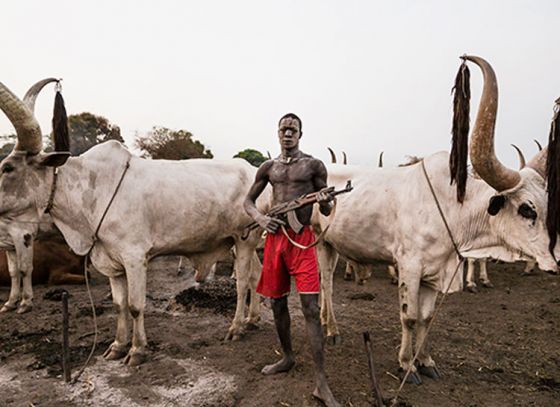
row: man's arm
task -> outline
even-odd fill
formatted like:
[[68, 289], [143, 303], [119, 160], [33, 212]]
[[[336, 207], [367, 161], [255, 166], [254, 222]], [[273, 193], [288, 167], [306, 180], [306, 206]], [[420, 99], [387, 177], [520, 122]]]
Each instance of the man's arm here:
[[[325, 166], [323, 162], [319, 160], [316, 160], [316, 168], [315, 175], [313, 181], [315, 187], [315, 191], [320, 191], [327, 188], [327, 171]], [[331, 212], [333, 207], [333, 203], [332, 202], [334, 198], [329, 194], [327, 193], [320, 192], [317, 197], [317, 201], [320, 207], [320, 211], [324, 216], [328, 216]]]
[[285, 223], [278, 219], [272, 218], [261, 213], [256, 206], [256, 201], [265, 188], [269, 181], [268, 176], [268, 172], [272, 166], [273, 162], [270, 160], [262, 164], [259, 168], [256, 175], [255, 180], [248, 193], [244, 201], [244, 208], [248, 215], [264, 229], [273, 234]]

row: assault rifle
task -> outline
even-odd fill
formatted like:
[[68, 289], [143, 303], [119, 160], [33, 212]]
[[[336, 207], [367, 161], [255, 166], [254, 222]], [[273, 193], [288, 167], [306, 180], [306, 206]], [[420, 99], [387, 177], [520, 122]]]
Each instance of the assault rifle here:
[[[295, 216], [294, 210], [316, 203], [319, 192], [328, 192], [332, 197], [352, 191], [353, 187], [350, 179], [342, 190], [337, 190], [333, 187], [329, 187], [317, 192], [305, 194], [291, 201], [279, 204], [271, 208], [269, 212], [266, 214], [267, 216], [277, 218], [284, 214], [288, 214], [288, 220], [291, 225], [294, 223], [299, 224], [299, 222]], [[244, 240], [248, 237], [249, 233], [260, 225], [254, 221], [246, 226], [243, 233], [242, 238]]]

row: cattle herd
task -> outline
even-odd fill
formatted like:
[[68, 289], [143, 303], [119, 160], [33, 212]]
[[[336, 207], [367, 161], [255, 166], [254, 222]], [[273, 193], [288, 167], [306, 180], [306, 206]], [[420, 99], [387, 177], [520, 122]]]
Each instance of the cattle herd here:
[[[44, 152], [41, 129], [34, 115], [35, 99], [44, 86], [57, 80], [48, 78], [35, 84], [21, 100], [0, 82], [0, 107], [16, 129], [17, 143], [10, 155], [0, 163], [0, 245], [6, 252], [0, 258], [0, 283], [12, 283], [9, 298], [0, 311], [30, 312], [33, 303], [32, 280], [36, 283], [83, 283], [84, 256], [88, 256], [96, 270], [109, 278], [113, 300], [118, 314], [115, 338], [103, 356], [110, 360], [123, 358], [128, 365], [139, 365], [149, 357], [144, 322], [148, 262], [159, 255], [188, 256], [197, 272], [196, 281], [204, 280], [216, 262], [235, 249], [237, 308], [225, 339], [240, 339], [247, 325], [259, 322], [260, 303], [255, 292], [261, 265], [256, 250], [262, 239], [262, 229], [243, 237], [244, 227], [253, 220], [243, 210], [243, 201], [255, 177], [256, 169], [242, 159], [168, 161], [139, 159], [116, 141], [105, 142], [74, 158], [65, 151]], [[474, 259], [525, 260], [545, 271], [558, 272], [557, 256], [550, 247], [547, 226], [547, 146], [517, 171], [504, 166], [493, 151], [498, 95], [496, 76], [490, 64], [480, 57], [464, 56], [465, 62], [472, 62], [482, 70], [484, 83], [469, 148], [472, 172], [468, 174], [463, 198], [458, 202], [456, 188], [450, 182], [450, 153], [439, 151], [405, 167], [359, 166], [335, 163], [327, 165], [329, 186], [342, 189], [350, 179], [355, 190], [337, 198], [336, 209], [328, 218], [315, 211], [311, 223], [317, 235], [329, 225], [316, 249], [321, 277], [321, 318], [329, 341], [336, 343], [340, 335], [333, 307], [333, 274], [340, 254], [363, 282], [372, 263], [387, 262], [397, 283], [402, 334], [398, 363], [404, 371], [409, 370], [411, 382], [421, 383], [419, 373], [438, 379], [436, 363], [429, 353], [426, 338], [439, 293], [462, 290], [464, 274], [456, 272], [467, 257], [471, 277]], [[270, 191], [266, 190], [258, 201], [259, 210], [266, 212], [270, 205]], [[130, 340], [129, 316], [132, 316], [132, 336]], [[483, 284], [491, 284], [486, 275], [481, 278]], [[247, 292], [251, 301], [246, 311]]]

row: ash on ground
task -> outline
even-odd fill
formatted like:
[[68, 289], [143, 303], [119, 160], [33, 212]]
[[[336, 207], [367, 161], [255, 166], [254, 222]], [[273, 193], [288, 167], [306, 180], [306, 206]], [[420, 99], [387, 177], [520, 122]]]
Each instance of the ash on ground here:
[[175, 301], [184, 306], [189, 310], [196, 308], [205, 308], [212, 309], [214, 312], [225, 315], [230, 315], [235, 309], [237, 298], [235, 280], [228, 277], [216, 277], [214, 280], [206, 282], [196, 287], [191, 287], [181, 292], [175, 296]]

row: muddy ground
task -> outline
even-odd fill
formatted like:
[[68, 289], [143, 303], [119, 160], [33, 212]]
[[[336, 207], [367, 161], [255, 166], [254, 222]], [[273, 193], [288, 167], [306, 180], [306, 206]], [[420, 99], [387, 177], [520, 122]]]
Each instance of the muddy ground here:
[[[193, 284], [191, 270], [177, 275], [178, 258], [170, 257], [151, 262], [145, 325], [152, 353], [150, 361], [137, 368], [130, 368], [119, 362], [107, 362], [100, 356], [113, 339], [116, 319], [110, 302], [106, 297], [109, 292], [108, 280], [94, 274], [92, 291], [98, 314], [99, 338], [95, 356], [77, 384], [67, 386], [60, 377], [61, 303], [43, 297], [53, 287], [35, 286], [35, 308], [31, 314], [0, 314], [0, 406], [232, 406], [255, 407], [321, 406], [310, 395], [313, 389], [313, 369], [297, 295], [291, 295], [292, 328], [298, 363], [291, 372], [274, 377], [264, 377], [259, 372], [264, 365], [278, 358], [279, 348], [269, 307], [263, 309], [259, 330], [249, 331], [242, 342], [222, 341], [233, 315], [233, 286], [228, 280], [231, 264], [222, 264], [216, 280], [210, 283], [210, 297], [190, 296], [182, 292]], [[432, 354], [444, 376], [439, 382], [426, 378], [421, 386], [405, 385], [402, 397], [413, 406], [560, 406], [560, 343], [558, 324], [560, 313], [560, 278], [540, 272], [530, 277], [520, 277], [521, 265], [490, 264], [489, 270], [495, 289], [482, 289], [478, 294], [460, 293], [449, 296], [430, 334]], [[335, 395], [344, 406], [371, 406], [367, 365], [362, 338], [363, 330], [371, 331], [375, 350], [374, 356], [381, 387], [386, 397], [394, 396], [399, 384], [395, 379], [400, 331], [396, 290], [380, 266], [364, 287], [343, 280], [341, 268], [335, 276], [335, 307], [343, 338], [341, 345], [327, 347], [327, 373]], [[70, 295], [71, 334], [70, 339], [75, 374], [87, 356], [93, 339], [92, 320], [85, 287], [67, 286]], [[181, 292], [188, 307], [178, 304], [174, 297]], [[0, 302], [7, 299], [8, 289], [0, 288]]]

